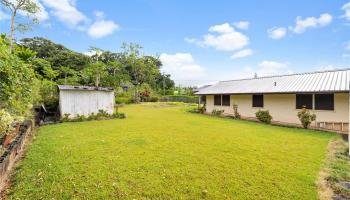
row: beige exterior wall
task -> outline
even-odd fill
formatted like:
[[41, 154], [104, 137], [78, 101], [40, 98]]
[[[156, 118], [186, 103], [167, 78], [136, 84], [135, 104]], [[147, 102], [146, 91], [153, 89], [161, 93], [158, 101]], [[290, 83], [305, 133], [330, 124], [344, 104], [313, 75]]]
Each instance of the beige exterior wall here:
[[[264, 108], [252, 108], [252, 95], [230, 95], [230, 106], [214, 106], [214, 95], [209, 95], [206, 97], [207, 101], [206, 107], [209, 114], [213, 109], [217, 109], [224, 110], [224, 113], [229, 114], [233, 114], [233, 104], [238, 105], [238, 112], [244, 117], [255, 117], [255, 113], [260, 109], [265, 110], [269, 110], [272, 117], [274, 121], [299, 124], [300, 122], [297, 116], [299, 109], [296, 109], [296, 94], [265, 94], [264, 97]], [[334, 107], [335, 107], [334, 111], [315, 110], [311, 111], [316, 114], [317, 117], [316, 122], [342, 122], [347, 123], [349, 115], [349, 95], [346, 93], [334, 93]]]

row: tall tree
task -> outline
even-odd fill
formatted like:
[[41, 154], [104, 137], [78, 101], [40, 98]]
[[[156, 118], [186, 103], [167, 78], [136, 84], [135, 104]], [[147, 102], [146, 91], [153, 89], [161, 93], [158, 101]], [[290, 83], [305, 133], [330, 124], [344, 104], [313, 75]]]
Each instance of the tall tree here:
[[80, 71], [90, 64], [91, 60], [89, 56], [73, 51], [63, 46], [64, 45], [57, 44], [47, 39], [39, 37], [35, 37], [33, 38], [26, 38], [21, 40], [21, 45], [27, 47], [33, 51], [37, 52], [36, 57], [44, 59], [50, 62], [53, 69], [61, 71], [61, 66], [66, 66], [76, 71]]
[[11, 19], [10, 36], [9, 34], [10, 42], [10, 47], [11, 51], [12, 51], [14, 39], [14, 34], [16, 30], [23, 31], [30, 29], [30, 24], [26, 24], [22, 23], [16, 24], [16, 18], [18, 13], [22, 11], [22, 12], [27, 14], [29, 19], [31, 19], [33, 23], [37, 23], [39, 21], [38, 20], [35, 15], [37, 13], [40, 11], [40, 8], [34, 0], [0, 0], [1, 4], [5, 6], [11, 13]]

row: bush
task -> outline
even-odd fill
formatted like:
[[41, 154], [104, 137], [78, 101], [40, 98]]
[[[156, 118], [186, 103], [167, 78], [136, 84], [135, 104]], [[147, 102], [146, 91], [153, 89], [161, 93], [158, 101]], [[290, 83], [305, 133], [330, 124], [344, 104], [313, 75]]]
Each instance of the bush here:
[[5, 135], [11, 131], [13, 130], [13, 126], [12, 125], [14, 121], [14, 119], [9, 113], [2, 109], [0, 111], [0, 135]]
[[306, 129], [309, 127], [312, 122], [316, 120], [316, 116], [315, 114], [311, 114], [309, 110], [307, 108], [303, 107], [301, 111], [299, 111], [297, 115], [303, 127]]
[[133, 103], [133, 99], [130, 97], [118, 97], [115, 99], [115, 103], [118, 104], [128, 104]]
[[168, 96], [163, 96], [161, 99], [161, 101], [166, 102], [176, 102], [193, 103], [198, 103], [198, 97], [196, 96], [177, 95], [170, 95]]
[[206, 105], [202, 105], [204, 106], [199, 107], [198, 111], [200, 112], [198, 113], [204, 114], [206, 111]]
[[234, 114], [234, 119], [240, 119], [241, 117], [240, 113], [238, 111], [238, 105], [234, 104], [233, 106]]
[[270, 124], [272, 119], [272, 117], [269, 112], [268, 110], [264, 111], [263, 110], [259, 110], [259, 111], [254, 114], [256, 114], [256, 118], [261, 122], [268, 124]]
[[76, 117], [72, 118], [69, 118], [70, 114], [64, 114], [64, 115], [61, 120], [61, 122], [78, 122], [87, 121], [98, 120], [115, 119], [122, 119], [126, 118], [126, 115], [123, 113], [115, 112], [114, 114], [110, 114], [108, 113], [104, 110], [99, 110], [99, 112], [97, 114], [93, 113], [86, 117], [85, 115], [79, 115], [79, 113]]
[[156, 96], [152, 96], [148, 98], [148, 101], [151, 102], [158, 102], [159, 98]]
[[224, 112], [224, 110], [219, 110], [216, 109], [212, 110], [212, 115], [219, 116], [223, 114]]

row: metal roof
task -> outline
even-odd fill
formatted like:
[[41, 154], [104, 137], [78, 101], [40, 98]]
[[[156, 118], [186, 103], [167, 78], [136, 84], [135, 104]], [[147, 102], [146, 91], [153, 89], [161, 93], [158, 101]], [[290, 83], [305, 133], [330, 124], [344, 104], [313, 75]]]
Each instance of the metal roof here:
[[111, 88], [99, 87], [83, 86], [78, 86], [62, 85], [58, 85], [59, 90], [73, 90], [90, 91], [101, 91], [112, 92], [115, 91]]
[[248, 94], [271, 93], [297, 93], [320, 92], [349, 92], [350, 76], [350, 68], [346, 69], [323, 71], [295, 74], [275, 76], [261, 77], [257, 78], [233, 80], [227, 81], [222, 81], [209, 87], [202, 89], [196, 93], [197, 95], [212, 94]]

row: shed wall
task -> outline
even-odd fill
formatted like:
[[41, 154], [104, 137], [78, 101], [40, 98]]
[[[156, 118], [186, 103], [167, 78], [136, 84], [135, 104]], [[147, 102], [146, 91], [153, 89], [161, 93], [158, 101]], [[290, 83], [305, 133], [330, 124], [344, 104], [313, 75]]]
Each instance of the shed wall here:
[[[297, 114], [301, 109], [296, 109], [296, 94], [264, 94], [264, 108], [252, 108], [252, 95], [230, 95], [230, 106], [214, 106], [214, 95], [207, 95], [207, 102], [206, 107], [208, 113], [211, 113], [213, 109], [220, 109], [224, 110], [224, 113], [233, 115], [233, 104], [238, 105], [238, 112], [244, 117], [255, 117], [255, 113], [260, 109], [269, 111], [274, 121], [278, 121], [282, 122], [300, 124]], [[349, 116], [349, 95], [346, 93], [334, 93], [334, 107], [335, 107], [333, 111], [317, 110], [312, 110], [312, 112], [316, 114], [317, 118], [313, 125], [317, 122], [341, 122], [348, 123]]]
[[69, 90], [61, 90], [60, 93], [59, 98], [60, 112], [62, 117], [65, 114], [70, 114], [70, 117], [76, 117], [78, 114], [87, 116], [93, 113], [98, 113], [100, 109], [107, 112], [112, 115], [114, 111], [114, 105], [115, 101], [114, 92], [100, 91], [91, 91]]

